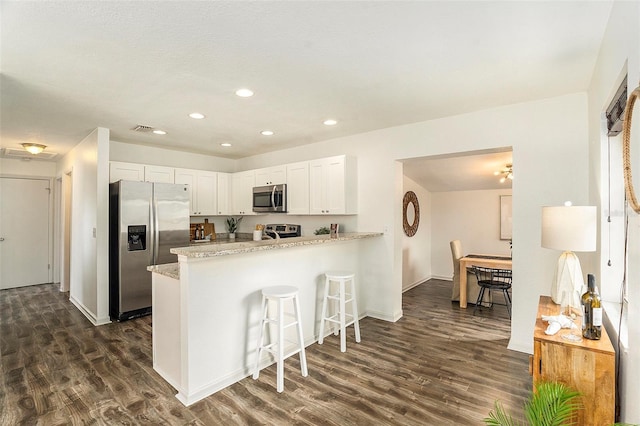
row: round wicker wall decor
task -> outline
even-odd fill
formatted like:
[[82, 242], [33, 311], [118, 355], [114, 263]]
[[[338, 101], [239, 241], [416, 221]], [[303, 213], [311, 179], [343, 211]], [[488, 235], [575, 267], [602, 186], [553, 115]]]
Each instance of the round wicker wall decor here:
[[[412, 237], [417, 231], [419, 223], [420, 214], [419, 207], [419, 203], [416, 195], [413, 191], [409, 191], [405, 193], [403, 200], [403, 226], [404, 232], [407, 236]], [[411, 224], [409, 223], [408, 210], [410, 204], [412, 205], [414, 214], [413, 215], [413, 220]]]

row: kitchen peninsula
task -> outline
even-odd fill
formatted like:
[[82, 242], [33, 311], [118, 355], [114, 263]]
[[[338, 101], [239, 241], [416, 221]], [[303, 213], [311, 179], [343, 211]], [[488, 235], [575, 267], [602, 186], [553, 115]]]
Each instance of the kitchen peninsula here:
[[[153, 278], [153, 368], [178, 391], [177, 397], [184, 405], [189, 405], [250, 375], [255, 365], [255, 352], [261, 316], [261, 289], [273, 285], [293, 285], [299, 288], [303, 332], [306, 346], [317, 341], [324, 282], [324, 271], [343, 269], [354, 271], [357, 278], [359, 305], [365, 306], [367, 282], [377, 278], [372, 266], [383, 249], [382, 233], [341, 233], [332, 238], [328, 235], [306, 236], [277, 240], [234, 242], [223, 244], [203, 244], [170, 250], [178, 256], [178, 263], [149, 267]], [[265, 357], [261, 362], [270, 363]]]

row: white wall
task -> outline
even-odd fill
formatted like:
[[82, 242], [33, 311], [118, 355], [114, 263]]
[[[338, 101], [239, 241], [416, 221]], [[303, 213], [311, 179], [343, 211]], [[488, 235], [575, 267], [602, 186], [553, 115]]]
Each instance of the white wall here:
[[504, 255], [510, 255], [509, 240], [500, 240], [500, 195], [511, 195], [511, 188], [498, 190], [453, 191], [432, 193], [431, 211], [432, 215], [431, 261], [433, 277], [450, 280], [453, 275], [453, 267], [449, 242], [456, 239], [461, 240], [464, 254], [474, 253]]
[[111, 140], [109, 148], [109, 161], [116, 161], [183, 168], [224, 172], [231, 172], [235, 171], [235, 160], [187, 152], [166, 149], [164, 148], [118, 142]]
[[414, 236], [410, 237], [403, 235], [403, 243], [402, 256], [403, 260], [402, 275], [402, 289], [405, 291], [423, 282], [431, 277], [433, 264], [431, 260], [432, 241], [433, 235], [431, 217], [432, 198], [431, 193], [411, 179], [404, 175], [403, 184], [403, 192], [412, 191], [416, 194], [418, 201], [420, 214], [418, 228]]
[[[606, 177], [603, 172], [603, 153], [602, 144], [607, 142], [602, 133], [601, 118], [624, 74], [628, 73], [628, 92], [637, 87], [640, 76], [640, 3], [616, 1], [613, 6], [589, 90], [589, 109], [588, 116], [591, 188], [590, 195], [591, 203], [599, 205], [601, 213], [605, 208], [602, 201], [606, 199]], [[620, 346], [620, 369], [621, 421], [629, 423], [640, 423], [640, 336], [640, 310], [637, 306], [640, 302], [640, 264], [637, 260], [640, 256], [640, 216], [630, 211], [629, 223], [628, 286], [629, 307], [628, 312], [628, 341]], [[640, 120], [636, 101], [632, 134], [632, 146], [631, 151], [636, 190], [638, 191], [638, 177], [640, 169]], [[618, 331], [609, 326], [608, 330], [615, 344]], [[597, 254], [599, 258], [607, 255], [601, 244]], [[601, 286], [607, 286], [607, 282], [602, 282]]]
[[0, 158], [0, 174], [6, 175], [40, 177], [56, 177], [56, 163], [52, 161], [48, 161], [32, 160], [28, 161], [19, 159], [5, 158]]
[[58, 162], [58, 177], [71, 172], [72, 180], [71, 266], [70, 277], [70, 300], [96, 325], [110, 322], [108, 312], [109, 303], [108, 296], [108, 219], [109, 129], [97, 128], [76, 146]]

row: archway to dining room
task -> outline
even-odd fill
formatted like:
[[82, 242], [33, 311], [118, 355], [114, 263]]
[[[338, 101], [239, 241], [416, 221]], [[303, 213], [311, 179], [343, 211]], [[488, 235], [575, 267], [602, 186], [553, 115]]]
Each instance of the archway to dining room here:
[[[437, 284], [451, 292], [451, 309], [460, 310], [460, 289], [454, 276], [454, 262], [450, 242], [458, 240], [460, 253], [465, 256], [470, 254], [480, 256], [507, 258], [510, 267], [512, 237], [511, 232], [511, 198], [513, 194], [513, 153], [511, 147], [499, 148], [425, 157], [402, 159], [404, 200], [403, 207], [402, 249], [402, 294], [419, 285]], [[480, 306], [476, 315], [481, 319], [482, 315], [503, 316], [509, 320], [507, 307], [498, 305], [505, 303], [501, 292], [495, 298], [493, 308]], [[470, 273], [467, 286], [468, 312], [473, 313], [479, 289], [475, 277]], [[408, 193], [416, 202], [406, 203]], [[418, 229], [409, 229], [410, 237], [404, 230], [412, 225]], [[485, 305], [490, 300], [485, 296]]]

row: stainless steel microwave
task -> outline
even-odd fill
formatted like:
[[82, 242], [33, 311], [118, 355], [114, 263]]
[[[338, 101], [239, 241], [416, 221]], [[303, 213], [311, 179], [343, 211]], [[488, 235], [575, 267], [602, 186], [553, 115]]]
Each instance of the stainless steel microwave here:
[[253, 188], [253, 211], [259, 213], [287, 213], [287, 188], [286, 184], [278, 184], [276, 185], [259, 186]]

